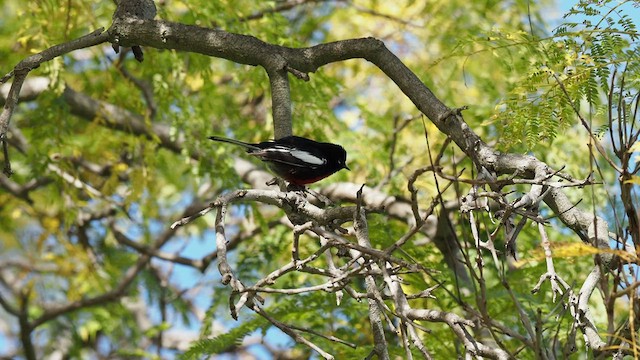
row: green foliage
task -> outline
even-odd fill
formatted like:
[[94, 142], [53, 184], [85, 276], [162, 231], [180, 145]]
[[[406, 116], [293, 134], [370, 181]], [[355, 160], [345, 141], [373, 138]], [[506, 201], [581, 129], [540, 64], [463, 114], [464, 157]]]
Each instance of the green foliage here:
[[[492, 119], [502, 135], [501, 148], [505, 150], [513, 148], [528, 150], [535, 150], [552, 142], [560, 134], [568, 130], [581, 128], [578, 117], [586, 118], [592, 128], [606, 126], [606, 99], [610, 91], [612, 73], [627, 68], [637, 57], [638, 48], [634, 41], [639, 37], [636, 27], [629, 15], [624, 13], [624, 6], [631, 2], [603, 1], [596, 7], [593, 2], [580, 1], [565, 15], [566, 21], [549, 37], [533, 37], [527, 34], [497, 33], [490, 47], [496, 51], [504, 52], [503, 48], [517, 47], [525, 52], [520, 55], [530, 60], [525, 76], [515, 83], [504, 100], [498, 105]], [[609, 8], [607, 12], [600, 11]]]
[[242, 341], [246, 336], [259, 329], [264, 328], [267, 323], [263, 318], [255, 317], [253, 319], [247, 320], [236, 327], [223, 334], [221, 334], [212, 338], [201, 339], [191, 344], [190, 348], [179, 356], [179, 359], [185, 360], [194, 359], [199, 359], [206, 355], [222, 354], [235, 346], [240, 345]]

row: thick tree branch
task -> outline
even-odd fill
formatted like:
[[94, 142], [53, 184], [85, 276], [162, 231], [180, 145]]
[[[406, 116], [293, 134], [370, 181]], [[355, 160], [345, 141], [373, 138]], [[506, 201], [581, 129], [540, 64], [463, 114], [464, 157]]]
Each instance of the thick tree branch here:
[[[179, 154], [183, 147], [183, 139], [172, 140], [170, 134], [170, 130], [168, 126], [158, 123], [146, 124], [143, 117], [108, 103], [96, 100], [82, 93], [77, 92], [67, 86], [64, 91], [63, 98], [69, 105], [72, 113], [83, 118], [92, 120], [96, 119], [100, 119], [106, 122], [108, 126], [126, 132], [130, 132], [140, 135], [144, 135], [151, 139], [154, 136], [158, 138], [162, 146]], [[191, 155], [196, 159], [199, 157], [196, 153]]]
[[31, 290], [25, 289], [21, 296], [20, 312], [18, 317], [20, 330], [20, 339], [23, 349], [25, 358], [28, 360], [37, 360], [36, 352], [31, 336], [34, 328], [30, 326], [29, 321], [29, 294]]
[[275, 139], [280, 139], [280, 138], [292, 135], [292, 123], [290, 87], [289, 83], [288, 74], [286, 70], [286, 65], [283, 61], [283, 66], [275, 69], [267, 69], [271, 87], [272, 110], [274, 125], [274, 135]]

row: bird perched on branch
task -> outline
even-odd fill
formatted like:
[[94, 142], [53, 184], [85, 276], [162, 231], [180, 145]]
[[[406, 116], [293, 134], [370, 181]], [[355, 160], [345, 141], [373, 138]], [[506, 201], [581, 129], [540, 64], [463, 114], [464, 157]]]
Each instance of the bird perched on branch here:
[[244, 147], [250, 155], [256, 156], [266, 163], [276, 175], [295, 185], [302, 186], [316, 182], [329, 176], [342, 169], [350, 170], [346, 164], [346, 152], [342, 146], [331, 143], [317, 142], [313, 140], [296, 136], [289, 136], [276, 140], [257, 143], [247, 143], [233, 139], [216, 136], [212, 136], [208, 138], [215, 141], [230, 143]]

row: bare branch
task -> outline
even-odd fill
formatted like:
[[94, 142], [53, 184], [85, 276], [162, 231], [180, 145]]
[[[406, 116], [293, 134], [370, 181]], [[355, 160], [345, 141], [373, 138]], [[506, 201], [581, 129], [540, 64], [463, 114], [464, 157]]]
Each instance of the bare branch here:
[[[374, 350], [377, 355], [378, 359], [385, 360], [390, 360], [388, 349], [387, 341], [385, 337], [384, 328], [381, 315], [383, 311], [381, 307], [382, 302], [375, 299], [380, 297], [375, 278], [371, 275], [367, 275], [365, 278], [367, 293], [371, 296], [368, 300], [369, 304], [369, 318], [374, 340]], [[354, 213], [354, 229], [359, 246], [371, 248], [371, 244], [369, 239], [368, 226], [365, 213], [362, 207], [362, 191], [364, 184], [357, 193], [358, 201], [356, 210]], [[360, 256], [355, 254], [354, 260]]]
[[266, 319], [277, 327], [292, 338], [297, 342], [306, 345], [316, 351], [325, 359], [329, 360], [333, 360], [334, 358], [332, 355], [326, 352], [314, 343], [303, 337], [287, 325], [277, 320], [269, 315], [262, 309], [254, 305], [252, 308], [254, 311]]

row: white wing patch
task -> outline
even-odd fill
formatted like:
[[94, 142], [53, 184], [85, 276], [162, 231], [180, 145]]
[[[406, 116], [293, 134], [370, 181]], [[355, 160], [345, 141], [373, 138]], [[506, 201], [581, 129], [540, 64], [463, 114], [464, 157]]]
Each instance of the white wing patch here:
[[294, 157], [306, 163], [314, 165], [322, 165], [326, 163], [326, 159], [320, 158], [311, 154], [311, 153], [301, 150], [295, 149], [291, 149], [290, 154]]
[[265, 151], [271, 151], [287, 153], [291, 151], [292, 149], [289, 147], [278, 145], [272, 147], [271, 148], [263, 149]]

